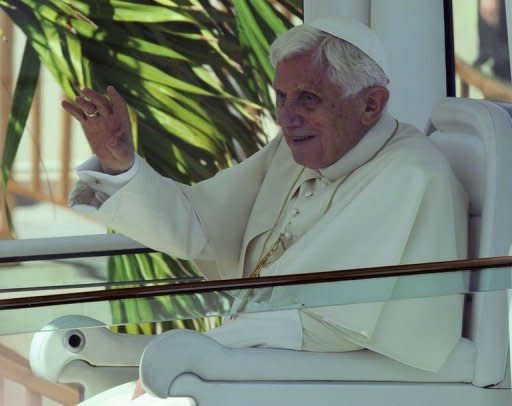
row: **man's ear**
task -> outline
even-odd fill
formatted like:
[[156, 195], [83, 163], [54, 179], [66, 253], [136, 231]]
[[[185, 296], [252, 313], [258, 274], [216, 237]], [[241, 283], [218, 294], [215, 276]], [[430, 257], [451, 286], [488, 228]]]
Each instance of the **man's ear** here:
[[361, 122], [364, 126], [371, 127], [377, 122], [385, 108], [389, 99], [389, 92], [387, 88], [380, 86], [374, 86], [369, 88], [368, 88], [363, 91], [363, 105], [363, 109], [361, 117]]

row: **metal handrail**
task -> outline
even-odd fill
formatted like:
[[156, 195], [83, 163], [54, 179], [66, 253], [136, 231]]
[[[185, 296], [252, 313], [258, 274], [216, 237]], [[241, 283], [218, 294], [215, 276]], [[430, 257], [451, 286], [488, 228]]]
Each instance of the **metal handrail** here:
[[346, 281], [387, 277], [417, 275], [470, 270], [486, 268], [499, 268], [512, 266], [512, 256], [505, 256], [463, 260], [459, 260], [377, 267], [362, 268], [324, 272], [270, 276], [252, 278], [232, 279], [150, 286], [105, 290], [15, 298], [0, 300], [0, 310], [9, 310], [36, 307], [95, 302], [99, 301], [149, 297], [166, 295], [206, 293], [218, 291], [261, 288], [294, 285], [311, 284]]
[[5, 263], [62, 259], [82, 257], [117, 255], [150, 252], [155, 252], [155, 251], [131, 239], [120, 234], [96, 234], [96, 235], [62, 237], [16, 240], [2, 240], [0, 243], [0, 264]]

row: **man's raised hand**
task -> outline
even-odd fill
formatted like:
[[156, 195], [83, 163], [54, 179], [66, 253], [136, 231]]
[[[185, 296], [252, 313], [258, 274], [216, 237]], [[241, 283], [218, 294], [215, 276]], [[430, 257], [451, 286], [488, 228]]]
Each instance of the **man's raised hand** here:
[[80, 122], [90, 145], [94, 153], [98, 158], [102, 169], [105, 173], [116, 174], [126, 171], [134, 164], [134, 147], [132, 138], [130, 121], [126, 103], [113, 86], [108, 86], [107, 91], [107, 97], [87, 87], [81, 91], [81, 95], [77, 96], [74, 103], [65, 99], [62, 103], [62, 107]]

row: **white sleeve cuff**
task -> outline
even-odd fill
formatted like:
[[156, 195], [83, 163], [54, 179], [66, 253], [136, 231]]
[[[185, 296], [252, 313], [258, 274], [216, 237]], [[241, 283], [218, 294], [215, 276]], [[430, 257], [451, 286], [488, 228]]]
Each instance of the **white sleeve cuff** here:
[[134, 163], [128, 171], [115, 175], [107, 174], [101, 171], [99, 160], [95, 155], [77, 167], [77, 173], [79, 180], [91, 187], [96, 192], [99, 199], [103, 201], [123, 187], [138, 173], [140, 164], [139, 163], [140, 157], [135, 155]]

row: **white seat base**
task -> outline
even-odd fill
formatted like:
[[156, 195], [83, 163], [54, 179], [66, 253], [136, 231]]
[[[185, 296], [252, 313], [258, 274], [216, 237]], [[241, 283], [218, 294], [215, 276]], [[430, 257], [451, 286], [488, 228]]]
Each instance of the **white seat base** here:
[[215, 381], [205, 381], [192, 374], [182, 374], [173, 383], [173, 392], [186, 394], [194, 398], [197, 403], [202, 406], [239, 406], [284, 405], [305, 406], [316, 405], [363, 406], [384, 404], [396, 406], [451, 406], [455, 405], [474, 406], [502, 406], [512, 404], [512, 392], [508, 389], [486, 389], [477, 387], [471, 384], [451, 384], [393, 383], [356, 382], [352, 383], [306, 382], [283, 383], [275, 382], [237, 382], [235, 386], [231, 383]]
[[[341, 384], [345, 381], [388, 382], [461, 383], [471, 383], [474, 374], [475, 354], [474, 344], [464, 338], [460, 339], [441, 370], [435, 373], [422, 370], [408, 366], [380, 354], [367, 350], [339, 353], [319, 353], [267, 348], [230, 348], [222, 346], [210, 337], [188, 330], [172, 330], [154, 338], [142, 355], [140, 370], [142, 380], [149, 392], [162, 397], [171, 395], [186, 396], [186, 393], [175, 393], [174, 388], [175, 381], [181, 376], [188, 373], [209, 382], [287, 382], [291, 385], [297, 382], [337, 382]], [[168, 350], [180, 348], [179, 351]]]

